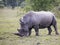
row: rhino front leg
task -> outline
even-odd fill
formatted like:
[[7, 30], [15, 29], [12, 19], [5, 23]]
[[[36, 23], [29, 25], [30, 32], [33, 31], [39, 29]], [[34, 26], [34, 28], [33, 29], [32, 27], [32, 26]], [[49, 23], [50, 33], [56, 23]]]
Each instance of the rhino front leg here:
[[36, 36], [39, 36], [39, 29], [38, 31], [39, 27], [40, 26], [34, 26], [35, 32], [36, 32]]
[[52, 30], [51, 27], [48, 27], [48, 35], [51, 35]]
[[31, 29], [33, 28], [29, 28], [29, 37], [31, 34]]

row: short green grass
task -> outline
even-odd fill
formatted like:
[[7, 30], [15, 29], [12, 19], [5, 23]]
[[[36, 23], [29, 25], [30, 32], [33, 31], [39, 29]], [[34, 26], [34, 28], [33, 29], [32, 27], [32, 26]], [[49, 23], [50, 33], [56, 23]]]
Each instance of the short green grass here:
[[[5, 8], [6, 9], [0, 9], [0, 45], [60, 45], [60, 35], [56, 35], [54, 29], [52, 28], [53, 29], [52, 34], [53, 35], [47, 35], [48, 32], [47, 29], [40, 29], [39, 31], [39, 35], [41, 36], [35, 36], [35, 32], [33, 28], [32, 31], [32, 32], [31, 36], [27, 37], [22, 37], [12, 34], [17, 32], [17, 28], [20, 27], [19, 24], [20, 26], [19, 22], [19, 18], [23, 17], [22, 16], [20, 11], [20, 15], [16, 15], [19, 13], [19, 10], [15, 9], [14, 10]], [[58, 18], [57, 17], [58, 27], [58, 31], [60, 34], [60, 19]], [[17, 13], [17, 11], [18, 11], [18, 12]]]

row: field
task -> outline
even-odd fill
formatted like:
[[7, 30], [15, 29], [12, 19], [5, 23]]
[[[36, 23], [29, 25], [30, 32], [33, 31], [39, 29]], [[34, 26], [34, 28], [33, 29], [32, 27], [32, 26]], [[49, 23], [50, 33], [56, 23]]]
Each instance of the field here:
[[[5, 9], [0, 9], [0, 45], [60, 45], [60, 35], [56, 35], [54, 29], [52, 28], [53, 31], [52, 31], [52, 35], [47, 35], [48, 34], [48, 30], [47, 29], [41, 29], [39, 30], [39, 36], [35, 36], [35, 32], [34, 29], [32, 29], [32, 33], [31, 36], [28, 37], [21, 37], [13, 34], [17, 32], [17, 28], [19, 28], [20, 27], [20, 24], [19, 24], [19, 18], [21, 18], [23, 16], [22, 13], [21, 13], [22, 11], [19, 10], [17, 8], [12, 10], [12, 9], [7, 9], [6, 7]], [[57, 18], [57, 23], [59, 24], [57, 26], [58, 26], [58, 31], [60, 33], [60, 19], [59, 18]], [[19, 14], [21, 14], [19, 15]], [[20, 13], [19, 12], [20, 12]]]

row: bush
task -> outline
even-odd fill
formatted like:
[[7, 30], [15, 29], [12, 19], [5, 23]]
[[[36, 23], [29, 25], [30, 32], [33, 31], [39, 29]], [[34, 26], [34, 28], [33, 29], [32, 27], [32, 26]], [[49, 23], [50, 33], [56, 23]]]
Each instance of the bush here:
[[55, 0], [32, 0], [30, 1], [32, 5], [31, 6], [34, 11], [38, 11], [45, 10], [46, 11], [47, 10], [51, 10], [55, 7], [53, 6], [58, 6], [60, 4]]
[[3, 1], [0, 1], [0, 8], [4, 8], [4, 4]]
[[31, 6], [25, 6], [24, 9], [26, 12], [32, 10]]

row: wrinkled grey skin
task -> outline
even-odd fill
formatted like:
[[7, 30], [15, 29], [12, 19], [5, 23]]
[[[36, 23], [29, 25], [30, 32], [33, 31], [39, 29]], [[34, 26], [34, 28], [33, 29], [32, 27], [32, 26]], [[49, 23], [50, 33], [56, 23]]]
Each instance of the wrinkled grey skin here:
[[34, 27], [36, 34], [37, 37], [39, 34], [39, 29], [47, 28], [48, 30], [48, 35], [52, 35], [51, 34], [52, 31], [51, 26], [53, 26], [56, 34], [58, 34], [57, 27], [57, 23], [55, 17], [56, 16], [52, 13], [48, 11], [43, 11], [37, 12], [31, 11], [26, 14], [25, 15], [24, 17], [23, 15], [23, 19], [20, 19], [21, 29], [18, 29], [18, 31], [21, 37], [22, 36], [30, 36], [31, 34], [32, 27], [33, 29]]

